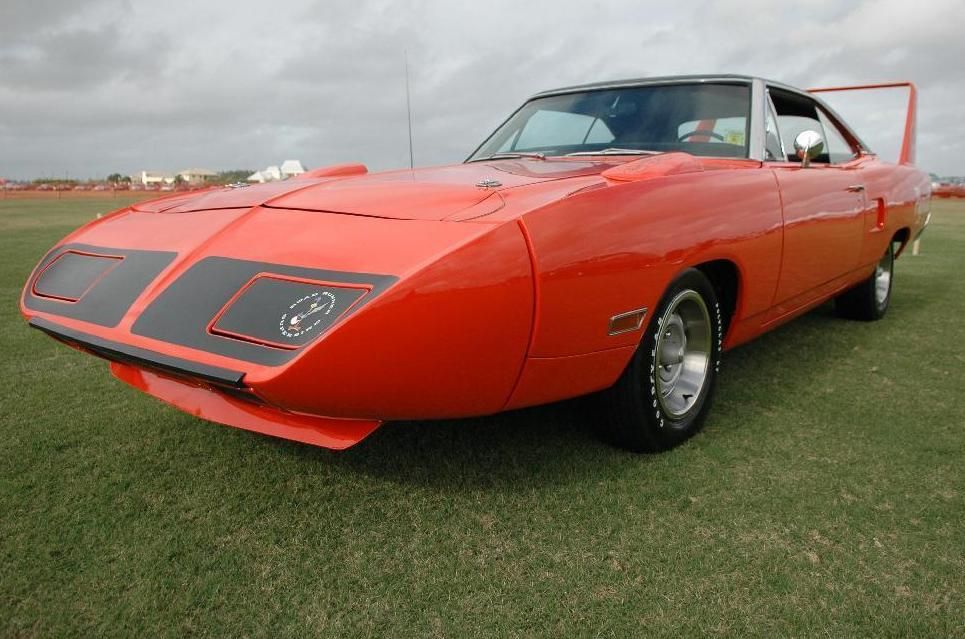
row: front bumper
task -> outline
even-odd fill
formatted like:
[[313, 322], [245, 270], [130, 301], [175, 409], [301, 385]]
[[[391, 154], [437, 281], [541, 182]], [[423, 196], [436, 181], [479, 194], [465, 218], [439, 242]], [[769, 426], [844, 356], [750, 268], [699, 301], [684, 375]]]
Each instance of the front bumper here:
[[244, 384], [244, 372], [206, 365], [107, 340], [72, 329], [35, 316], [28, 322], [31, 326], [71, 346], [110, 361], [112, 374], [120, 380], [181, 410], [202, 419], [250, 431], [337, 450], [348, 448], [365, 438], [381, 425], [379, 420], [339, 419], [286, 411], [266, 404]]

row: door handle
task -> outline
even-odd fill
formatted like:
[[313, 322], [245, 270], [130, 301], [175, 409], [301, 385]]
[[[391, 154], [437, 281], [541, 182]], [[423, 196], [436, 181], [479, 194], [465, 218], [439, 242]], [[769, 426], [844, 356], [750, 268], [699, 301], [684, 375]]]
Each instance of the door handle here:
[[849, 185], [846, 190], [850, 192], [854, 192], [856, 193], [865, 191], [865, 186], [862, 184]]

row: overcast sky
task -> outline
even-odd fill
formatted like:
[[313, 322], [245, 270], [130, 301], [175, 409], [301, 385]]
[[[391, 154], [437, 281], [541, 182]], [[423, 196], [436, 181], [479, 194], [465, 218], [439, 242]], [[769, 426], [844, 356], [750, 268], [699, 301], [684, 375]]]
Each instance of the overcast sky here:
[[[265, 1], [3, 0], [0, 4], [0, 177], [102, 177], [115, 171], [260, 168], [294, 157], [310, 167], [357, 160], [376, 170], [408, 165], [403, 50], [409, 55], [415, 165], [459, 162], [516, 107], [538, 90], [591, 81], [683, 73], [743, 73], [768, 77], [802, 87], [906, 79], [915, 80], [920, 90], [918, 165], [941, 174], [965, 174], [965, 19], [960, 0], [809, 1], [805, 3], [746, 0], [738, 2], [444, 1]], [[878, 95], [835, 105], [876, 151], [892, 153], [903, 110], [902, 96]]]

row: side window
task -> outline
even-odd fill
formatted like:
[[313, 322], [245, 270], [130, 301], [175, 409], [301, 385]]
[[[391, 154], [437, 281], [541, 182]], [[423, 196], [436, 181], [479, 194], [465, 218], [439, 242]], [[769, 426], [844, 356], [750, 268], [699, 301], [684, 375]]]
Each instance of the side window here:
[[[818, 132], [824, 139], [823, 127], [818, 119], [804, 116], [782, 116], [778, 115], [778, 122], [781, 138], [789, 141], [785, 150], [787, 157], [787, 161], [794, 162], [799, 161], [794, 146], [794, 141], [801, 132], [808, 130], [812, 130]], [[828, 163], [827, 150], [825, 145], [825, 152], [820, 155], [812, 161], [816, 163]]]
[[[777, 125], [781, 138], [784, 142], [784, 152], [786, 156], [786, 161], [793, 162], [798, 161], [794, 147], [794, 140], [800, 133], [806, 130], [814, 130], [827, 140], [823, 125], [820, 120], [816, 102], [802, 95], [771, 88], [770, 93], [776, 111]], [[826, 140], [824, 152], [813, 160], [814, 163], [829, 163], [828, 144]]]
[[826, 149], [829, 156], [830, 162], [835, 164], [848, 162], [857, 156], [856, 150], [851, 145], [836, 124], [830, 120], [823, 110], [818, 109], [818, 115], [824, 129]]
[[593, 116], [576, 113], [546, 110], [540, 110], [533, 114], [524, 126], [511, 150], [537, 149], [570, 145], [580, 145], [588, 142], [605, 143], [613, 140], [613, 135], [602, 121]]
[[768, 97], [766, 108], [765, 127], [765, 161], [784, 161], [786, 157], [781, 142], [778, 130], [777, 122], [772, 103]]

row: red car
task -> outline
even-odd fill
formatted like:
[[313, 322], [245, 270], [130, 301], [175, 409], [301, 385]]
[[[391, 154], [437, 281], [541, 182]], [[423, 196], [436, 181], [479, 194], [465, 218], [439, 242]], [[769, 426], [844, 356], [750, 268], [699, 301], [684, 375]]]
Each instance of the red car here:
[[938, 183], [932, 185], [932, 197], [942, 198], [965, 197], [965, 184], [949, 183]]
[[842, 317], [879, 320], [890, 305], [893, 261], [928, 223], [929, 177], [912, 165], [915, 97], [912, 86], [901, 162], [883, 163], [815, 94], [766, 80], [740, 76], [700, 76], [610, 82], [541, 92], [516, 111], [463, 164], [369, 174], [363, 165], [342, 165], [314, 171], [288, 181], [183, 194], [133, 205], [77, 229], [44, 257], [25, 284], [20, 309], [31, 325], [76, 348], [109, 360], [114, 376], [189, 413], [216, 422], [331, 448], [350, 447], [386, 420], [447, 418], [488, 414], [603, 391], [607, 423], [617, 441], [636, 451], [671, 448], [699, 430], [710, 408], [722, 353], [832, 298]]

